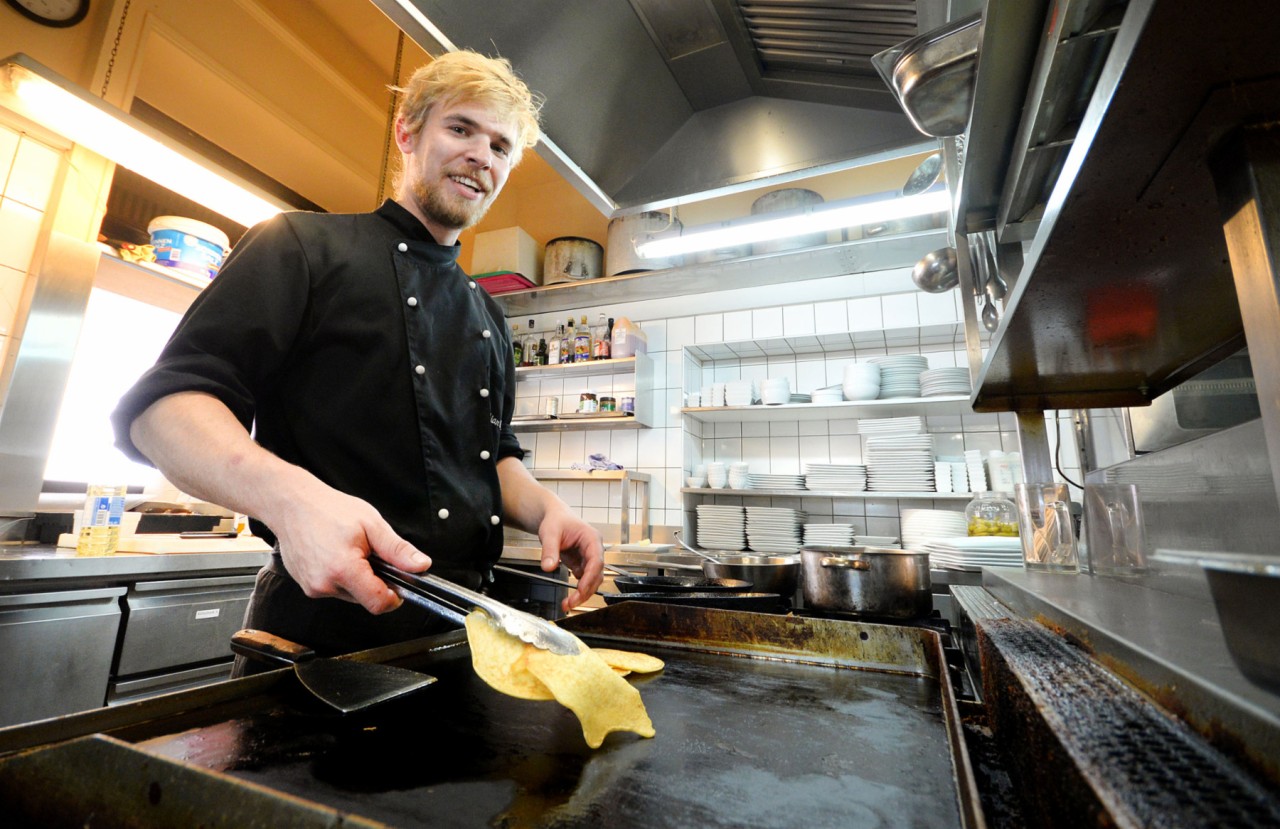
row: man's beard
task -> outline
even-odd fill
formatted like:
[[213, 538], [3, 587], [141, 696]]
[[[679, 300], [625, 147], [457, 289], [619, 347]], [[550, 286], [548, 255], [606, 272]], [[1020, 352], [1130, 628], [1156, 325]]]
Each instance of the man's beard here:
[[491, 205], [492, 199], [487, 196], [475, 201], [456, 199], [446, 196], [442, 188], [430, 188], [420, 179], [412, 181], [411, 190], [414, 199], [425, 217], [445, 227], [460, 230], [473, 226], [481, 220]]

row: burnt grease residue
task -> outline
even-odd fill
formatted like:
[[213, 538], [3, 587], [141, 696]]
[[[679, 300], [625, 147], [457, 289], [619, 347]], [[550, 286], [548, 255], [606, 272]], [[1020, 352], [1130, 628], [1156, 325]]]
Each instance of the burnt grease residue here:
[[532, 827], [640, 826], [789, 827], [802, 817], [805, 826], [960, 826], [937, 682], [917, 677], [644, 646], [668, 664], [661, 674], [631, 678], [640, 690], [658, 733], [648, 741], [629, 733], [612, 733], [598, 751], [586, 747], [575, 715], [556, 703], [517, 700], [495, 693], [474, 675], [463, 647], [423, 667], [440, 681], [420, 694], [352, 716], [333, 715], [300, 696], [297, 705], [241, 718], [197, 751], [199, 730], [177, 737], [166, 753], [191, 762], [220, 766], [231, 775], [369, 819], [397, 825]]

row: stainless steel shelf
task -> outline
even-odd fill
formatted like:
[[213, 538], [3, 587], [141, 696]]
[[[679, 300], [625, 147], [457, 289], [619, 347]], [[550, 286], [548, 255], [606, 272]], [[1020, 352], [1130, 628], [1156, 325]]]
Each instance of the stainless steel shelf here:
[[516, 319], [530, 315], [594, 307], [605, 304], [699, 294], [734, 288], [747, 288], [912, 266], [928, 251], [946, 246], [947, 232], [944, 228], [864, 239], [805, 249], [745, 257], [728, 261], [594, 279], [585, 282], [567, 283], [506, 293], [494, 297], [509, 318]]
[[703, 496], [724, 496], [754, 498], [798, 497], [803, 498], [834, 498], [920, 500], [972, 500], [974, 496], [972, 492], [937, 492], [895, 491], [809, 490], [728, 489], [698, 488], [684, 487], [680, 490], [684, 495]]
[[516, 371], [517, 380], [539, 377], [579, 376], [586, 374], [606, 374], [633, 373], [636, 369], [636, 357], [568, 363], [542, 366], [517, 366]]
[[[1185, 4], [1163, 0], [1131, 0], [1021, 271], [975, 385], [974, 408], [981, 411], [1097, 408], [1142, 405], [1243, 346], [1243, 327], [1214, 185], [1206, 163], [1206, 154], [1232, 127], [1280, 113], [1280, 50], [1275, 49], [1275, 5], [1263, 0], [1229, 0], [1209, 14], [1188, 14]], [[984, 41], [984, 52], [1040, 36], [1031, 29]]]
[[863, 401], [848, 401], [830, 404], [798, 403], [794, 404], [711, 407], [685, 407], [680, 412], [691, 419], [703, 422], [757, 422], [779, 420], [797, 421], [904, 416], [911, 415], [962, 415], [975, 413], [967, 396], [938, 396], [923, 398], [899, 398]]
[[622, 481], [626, 480], [649, 483], [652, 477], [647, 473], [636, 472], [629, 470], [609, 470], [597, 469], [588, 471], [582, 470], [534, 469], [530, 472], [536, 480], [543, 481]]

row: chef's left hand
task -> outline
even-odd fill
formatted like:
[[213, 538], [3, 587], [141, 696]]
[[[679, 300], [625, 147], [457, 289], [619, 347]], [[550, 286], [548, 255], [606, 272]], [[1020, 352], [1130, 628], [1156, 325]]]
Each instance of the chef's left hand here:
[[553, 572], [563, 563], [577, 579], [577, 585], [562, 602], [562, 609], [567, 613], [573, 608], [583, 603], [593, 595], [601, 584], [603, 576], [603, 544], [599, 532], [588, 523], [565, 508], [549, 510], [538, 527], [538, 535], [542, 545], [541, 568], [546, 572]]

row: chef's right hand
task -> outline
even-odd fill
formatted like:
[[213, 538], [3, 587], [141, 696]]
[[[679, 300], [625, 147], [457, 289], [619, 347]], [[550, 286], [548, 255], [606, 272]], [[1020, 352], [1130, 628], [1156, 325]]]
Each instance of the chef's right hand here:
[[431, 566], [431, 559], [397, 534], [373, 506], [364, 501], [317, 482], [318, 486], [304, 495], [296, 493], [289, 508], [271, 525], [278, 539], [285, 568], [309, 598], [339, 598], [360, 604], [374, 615], [397, 609], [403, 600], [369, 567], [367, 558], [375, 556], [405, 571], [420, 572]]

